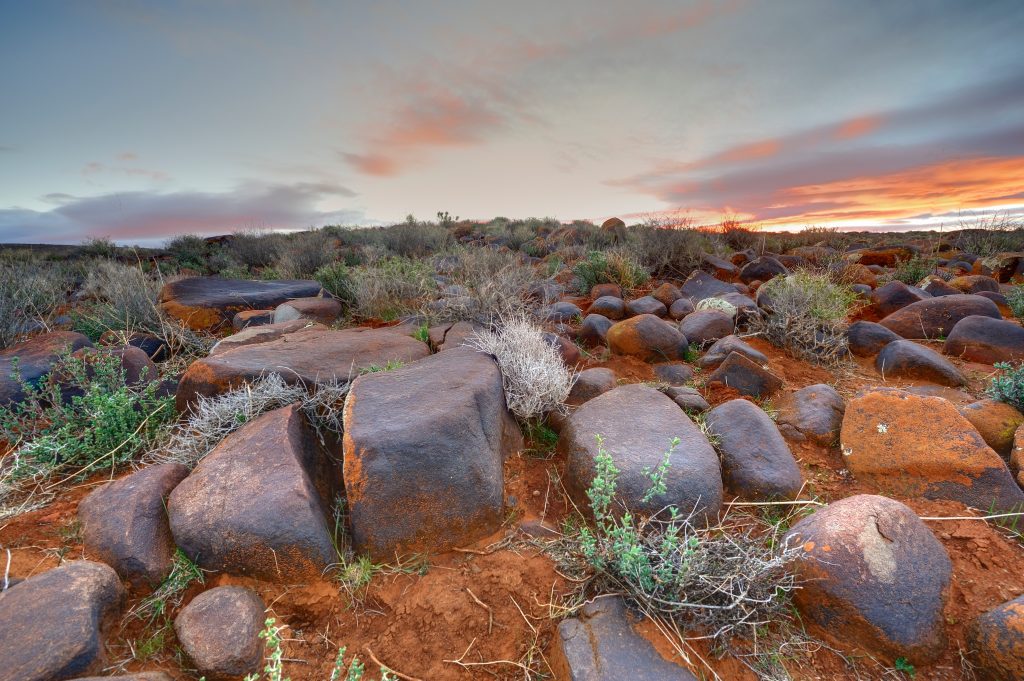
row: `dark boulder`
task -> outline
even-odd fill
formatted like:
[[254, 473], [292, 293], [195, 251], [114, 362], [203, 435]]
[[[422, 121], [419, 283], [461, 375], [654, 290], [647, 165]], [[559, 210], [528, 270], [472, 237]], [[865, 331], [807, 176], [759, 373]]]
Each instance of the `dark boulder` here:
[[968, 635], [969, 646], [973, 652], [972, 657], [988, 678], [1000, 680], [1015, 680], [1024, 679], [1024, 596], [1020, 596], [979, 615], [969, 628]]
[[932, 295], [919, 288], [910, 286], [899, 280], [894, 280], [872, 291], [870, 300], [876, 311], [882, 318], [906, 306], [932, 297]]
[[605, 316], [598, 314], [589, 314], [584, 318], [577, 335], [577, 340], [583, 344], [590, 347], [604, 344], [607, 340], [608, 331], [612, 328], [614, 322]]
[[681, 293], [695, 303], [706, 298], [726, 293], [736, 292], [736, 288], [731, 284], [720, 281], [710, 274], [701, 270], [695, 270], [687, 279], [680, 288]]
[[326, 297], [309, 297], [290, 300], [277, 306], [274, 312], [273, 323], [280, 323], [303, 319], [327, 325], [331, 324], [339, 318], [343, 309], [341, 304], [337, 299]]
[[766, 397], [772, 394], [782, 387], [783, 381], [769, 370], [739, 352], [732, 351], [726, 358], [708, 377], [708, 383], [719, 383], [735, 389], [742, 394], [754, 397]]
[[202, 592], [180, 611], [174, 622], [174, 630], [182, 649], [198, 673], [209, 681], [234, 681], [259, 671], [263, 658], [263, 642], [259, 636], [264, 626], [265, 605], [257, 593], [248, 588], [240, 586], [220, 586]]
[[23, 381], [32, 385], [39, 385], [42, 380], [51, 370], [62, 354], [93, 346], [88, 338], [80, 333], [67, 331], [56, 331], [35, 336], [0, 351], [0, 406], [4, 406], [24, 400], [25, 395], [20, 383], [14, 376], [15, 368]]
[[894, 312], [879, 323], [904, 338], [915, 339], [937, 338], [949, 334], [957, 322], [968, 316], [977, 315], [1001, 319], [997, 306], [992, 301], [980, 296], [959, 294], [932, 298], [913, 303]]
[[692, 380], [694, 375], [693, 369], [689, 366], [680, 362], [654, 364], [653, 369], [656, 380], [671, 386], [679, 386], [684, 385]]
[[599, 314], [611, 320], [620, 320], [626, 315], [626, 306], [624, 301], [620, 298], [609, 296], [603, 296], [593, 301], [587, 310], [587, 314]]
[[777, 422], [780, 432], [788, 439], [799, 442], [809, 440], [821, 446], [830, 446], [838, 440], [846, 404], [835, 388], [825, 384], [815, 384], [781, 396], [775, 401], [778, 412]]
[[902, 338], [889, 328], [876, 323], [868, 321], [858, 321], [849, 326], [847, 333], [849, 351], [856, 356], [867, 357], [877, 355], [887, 345], [891, 342]]
[[757, 363], [763, 365], [768, 363], [768, 357], [752, 347], [736, 335], [727, 335], [716, 341], [700, 359], [698, 363], [702, 368], [709, 369], [720, 365], [732, 352], [736, 352], [747, 357]]
[[735, 326], [733, 316], [717, 310], [698, 310], [686, 316], [679, 324], [679, 330], [689, 343], [699, 347], [712, 343], [733, 333]]
[[789, 274], [789, 271], [785, 265], [776, 258], [769, 256], [761, 256], [751, 261], [742, 267], [739, 274], [739, 278], [745, 283], [750, 283], [755, 280], [765, 282], [776, 276], [784, 276]]
[[1024, 360], [1024, 328], [1013, 322], [992, 318], [988, 316], [972, 315], [963, 318], [955, 324], [946, 339], [943, 350], [946, 354], [962, 358], [969, 361], [991, 364], [998, 362], [1016, 362]]
[[192, 329], [199, 331], [215, 330], [231, 324], [235, 313], [242, 310], [259, 309], [271, 309], [291, 299], [318, 296], [322, 290], [319, 282], [308, 280], [276, 280], [260, 281], [225, 279], [218, 277], [192, 277], [169, 282], [161, 290], [159, 300], [161, 310], [170, 317], [180, 321]]
[[612, 353], [639, 357], [651, 361], [659, 361], [674, 360], [683, 358], [688, 348], [688, 342], [684, 335], [672, 324], [652, 315], [644, 314], [615, 323], [607, 332], [607, 342]]
[[652, 296], [646, 296], [626, 302], [625, 307], [626, 316], [629, 317], [640, 315], [654, 315], [658, 317], [663, 317], [667, 315], [667, 306], [657, 299]]
[[679, 320], [683, 318], [694, 311], [694, 305], [689, 298], [681, 298], [672, 303], [668, 311], [668, 316], [674, 320]]
[[943, 356], [929, 348], [909, 340], [900, 339], [888, 343], [877, 356], [875, 362], [876, 368], [881, 375], [886, 378], [894, 377], [899, 378], [924, 380], [943, 385], [954, 387], [965, 385], [967, 381], [958, 369]]
[[583, 370], [578, 375], [566, 402], [569, 406], [577, 406], [615, 388], [617, 384], [615, 374], [610, 368], [596, 367]]

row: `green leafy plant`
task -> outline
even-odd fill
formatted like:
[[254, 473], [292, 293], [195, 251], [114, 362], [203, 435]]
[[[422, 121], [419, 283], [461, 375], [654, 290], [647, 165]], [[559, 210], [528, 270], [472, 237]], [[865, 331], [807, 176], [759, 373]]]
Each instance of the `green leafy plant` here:
[[1006, 295], [1007, 303], [1016, 319], [1024, 319], [1024, 285], [1017, 285], [1012, 287]]
[[424, 343], [429, 343], [429, 326], [426, 324], [421, 324], [416, 330], [413, 335], [414, 338]]
[[314, 277], [325, 289], [345, 305], [350, 305], [353, 299], [352, 278], [350, 268], [341, 262], [335, 262], [323, 266], [316, 270]]
[[1000, 362], [993, 365], [998, 372], [991, 380], [986, 390], [987, 394], [994, 399], [1009, 404], [1019, 410], [1024, 409], [1024, 363], [1014, 365], [1004, 362]]
[[910, 663], [905, 657], [898, 657], [894, 662], [894, 669], [899, 672], [901, 672], [911, 678], [915, 678], [916, 671], [914, 665]]
[[622, 251], [590, 251], [585, 258], [574, 265], [573, 270], [577, 291], [586, 296], [595, 285], [605, 283], [613, 283], [618, 285], [624, 290], [633, 289], [648, 280], [650, 274], [635, 258]]
[[14, 373], [25, 396], [22, 401], [0, 408], [0, 438], [15, 446], [6, 457], [8, 474], [16, 478], [47, 474], [60, 470], [75, 470], [74, 476], [85, 475], [100, 466], [114, 467], [131, 459], [160, 436], [165, 426], [174, 419], [173, 398], [157, 396], [158, 381], [151, 381], [143, 385], [126, 385], [124, 368], [118, 355], [95, 351], [81, 356], [63, 353], [52, 369], [49, 378], [33, 383], [23, 379], [16, 363]]
[[929, 257], [924, 257], [920, 255], [915, 255], [909, 259], [898, 262], [892, 275], [892, 279], [900, 281], [911, 286], [915, 286], [928, 276], [934, 273], [937, 263], [937, 259]]
[[643, 467], [642, 474], [650, 480], [651, 486], [642, 498], [643, 503], [651, 501], [655, 496], [664, 495], [667, 491], [665, 479], [671, 464], [671, 456], [679, 445], [681, 441], [679, 437], [674, 437], [671, 441], [669, 449], [664, 454], [658, 466], [653, 469], [649, 467]]

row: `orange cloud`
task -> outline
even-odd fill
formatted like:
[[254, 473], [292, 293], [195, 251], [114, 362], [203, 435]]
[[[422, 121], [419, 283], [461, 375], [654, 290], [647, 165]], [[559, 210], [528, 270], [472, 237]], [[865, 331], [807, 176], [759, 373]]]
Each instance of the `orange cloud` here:
[[883, 121], [881, 116], [875, 115], [867, 115], [847, 120], [839, 125], [835, 132], [835, 138], [844, 140], [857, 138], [871, 133], [880, 127]]
[[960, 211], [999, 207], [1011, 204], [1024, 204], [1024, 157], [999, 158], [987, 157], [971, 159], [955, 159], [902, 171], [874, 176], [864, 176], [826, 183], [791, 187], [776, 194], [778, 201], [770, 210], [785, 216], [763, 221], [768, 225], [819, 224], [842, 221], [899, 220], [956, 213]]

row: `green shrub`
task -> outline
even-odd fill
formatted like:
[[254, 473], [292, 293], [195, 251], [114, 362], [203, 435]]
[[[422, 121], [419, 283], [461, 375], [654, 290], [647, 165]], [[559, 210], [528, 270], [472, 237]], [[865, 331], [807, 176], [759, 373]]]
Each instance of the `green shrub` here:
[[349, 267], [341, 262], [334, 262], [318, 269], [314, 274], [314, 279], [320, 283], [323, 288], [341, 301], [347, 306], [353, 302], [354, 295], [352, 274]]
[[335, 240], [330, 233], [323, 230], [316, 230], [291, 234], [280, 244], [275, 266], [282, 277], [292, 279], [307, 279], [313, 276], [317, 270], [329, 264], [335, 260], [336, 248]]
[[369, 264], [350, 269], [352, 311], [355, 316], [366, 319], [371, 318], [393, 320], [403, 315], [419, 310], [436, 287], [433, 277], [434, 272], [426, 262], [400, 257], [391, 257]]
[[1010, 405], [1021, 411], [1024, 411], [1024, 362], [1015, 366], [1004, 361], [993, 365], [998, 372], [991, 380], [985, 392], [992, 398]]
[[[50, 375], [60, 377], [60, 381], [43, 379], [37, 386], [22, 379], [16, 366], [14, 371], [26, 396], [23, 401], [0, 408], [0, 439], [16, 444], [8, 473], [15, 479], [49, 474], [55, 471], [72, 470], [76, 476], [87, 473], [100, 466], [113, 468], [132, 459], [162, 434], [165, 425], [175, 420], [173, 397], [157, 397], [158, 380], [142, 386], [125, 386], [125, 372], [117, 355], [94, 351], [82, 358], [63, 353], [52, 370]], [[66, 400], [61, 387], [72, 397]]]
[[118, 252], [118, 248], [114, 242], [108, 237], [95, 237], [83, 241], [80, 247], [80, 251], [85, 257], [104, 258], [114, 258]]
[[830, 364], [838, 362], [847, 355], [847, 319], [857, 299], [856, 295], [848, 285], [833, 283], [827, 274], [799, 271], [788, 276], [774, 278], [763, 284], [758, 293], [759, 301], [764, 300], [765, 314], [751, 321], [751, 326], [758, 331], [770, 342], [799, 358], [818, 363]]
[[632, 256], [620, 250], [592, 251], [582, 260], [576, 263], [573, 268], [574, 280], [577, 291], [582, 295], [587, 295], [596, 284], [611, 283], [619, 285], [624, 291], [635, 288], [649, 279], [649, 272]]
[[1024, 285], [1018, 285], [1012, 287], [1006, 295], [1007, 303], [1015, 317], [1018, 319], [1024, 319]]
[[892, 280], [898, 280], [904, 283], [912, 286], [916, 286], [925, 278], [934, 273], [937, 263], [937, 259], [915, 255], [908, 260], [898, 262], [892, 275]]
[[237, 261], [250, 268], [268, 267], [274, 263], [278, 257], [281, 246], [285, 240], [284, 235], [278, 233], [254, 231], [234, 232], [226, 247], [227, 252]]
[[198, 235], [190, 234], [184, 234], [172, 238], [166, 242], [165, 249], [178, 263], [180, 267], [200, 272], [207, 272], [207, 263], [206, 259], [209, 253], [209, 246], [204, 238]]

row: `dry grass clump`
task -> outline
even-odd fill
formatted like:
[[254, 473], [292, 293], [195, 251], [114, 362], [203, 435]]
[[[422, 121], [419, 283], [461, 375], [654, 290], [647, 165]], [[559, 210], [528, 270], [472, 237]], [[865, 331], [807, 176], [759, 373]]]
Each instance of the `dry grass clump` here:
[[515, 315], [498, 321], [493, 329], [480, 331], [468, 340], [467, 344], [481, 352], [494, 356], [502, 374], [507, 406], [520, 420], [525, 421], [561, 409], [576, 379], [576, 372], [565, 365], [558, 351], [544, 336], [543, 331], [524, 315]]
[[751, 329], [763, 336], [771, 343], [786, 350], [796, 357], [820, 364], [836, 364], [848, 356], [847, 321], [857, 298], [849, 286], [834, 283], [827, 274], [800, 271], [785, 277], [776, 277], [762, 285], [757, 297], [765, 308], [765, 314], [751, 321]]
[[159, 332], [161, 325], [157, 303], [162, 282], [148, 276], [139, 266], [127, 265], [110, 260], [97, 262], [89, 271], [82, 289], [83, 294], [95, 302], [83, 315], [104, 330], [136, 329], [154, 333]]
[[693, 228], [687, 222], [666, 224], [649, 221], [646, 225], [630, 227], [627, 233], [625, 247], [628, 252], [647, 269], [657, 276], [673, 276], [685, 279], [700, 263], [703, 253], [715, 252], [714, 240], [708, 234]]
[[380, 319], [391, 321], [418, 310], [436, 289], [433, 271], [425, 261], [396, 256], [378, 259], [364, 265], [348, 268], [335, 264], [320, 271], [320, 281], [328, 285], [329, 289], [341, 299], [350, 302], [352, 315], [365, 319]]
[[5, 258], [0, 264], [0, 348], [4, 348], [17, 342], [26, 334], [38, 328], [48, 328], [57, 313], [57, 309], [67, 301], [68, 293], [74, 288], [77, 277], [75, 272], [64, 264], [28, 259]]
[[282, 278], [295, 279], [310, 279], [318, 269], [334, 261], [336, 253], [336, 245], [334, 237], [324, 229], [286, 235], [279, 244], [275, 268]]
[[227, 252], [239, 263], [250, 268], [258, 267], [260, 268], [272, 266], [277, 259], [282, 246], [285, 240], [282, 234], [252, 230], [247, 230], [234, 233], [227, 245]]
[[176, 462], [193, 467], [216, 447], [223, 439], [263, 413], [299, 402], [310, 421], [323, 436], [324, 430], [338, 434], [342, 432], [341, 409], [349, 387], [348, 382], [334, 381], [317, 384], [309, 388], [301, 384], [289, 385], [279, 374], [270, 373], [237, 389], [212, 397], [200, 396], [186, 421], [175, 430], [167, 444], [149, 455], [150, 461], [158, 463]]
[[533, 266], [524, 262], [521, 256], [509, 251], [483, 247], [462, 247], [444, 256], [439, 256], [444, 262], [454, 294], [428, 304], [421, 312], [430, 319], [437, 322], [472, 321], [483, 324], [488, 324], [503, 316], [515, 316], [526, 312], [530, 305], [529, 296], [532, 285], [542, 282], [543, 278]]
[[1024, 222], [1005, 213], [996, 212], [990, 215], [972, 218], [967, 217], [960, 220], [960, 231], [952, 241], [954, 246], [962, 251], [983, 257], [987, 257], [1002, 252], [1016, 252], [1024, 250]]

